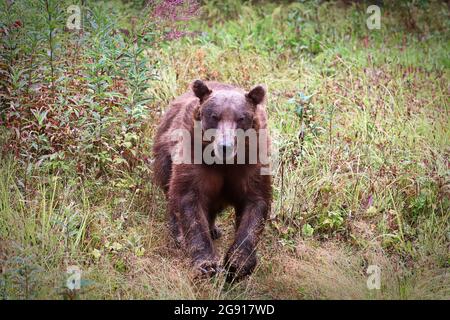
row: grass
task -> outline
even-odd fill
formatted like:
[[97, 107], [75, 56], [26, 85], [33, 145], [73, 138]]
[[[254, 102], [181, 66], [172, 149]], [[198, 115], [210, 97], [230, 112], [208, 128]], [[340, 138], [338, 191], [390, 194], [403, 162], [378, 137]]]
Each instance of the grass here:
[[[194, 281], [184, 254], [172, 246], [166, 226], [164, 196], [151, 184], [149, 162], [142, 161], [130, 169], [112, 158], [92, 139], [95, 148], [42, 160], [47, 151], [32, 152], [25, 141], [17, 156], [4, 149], [0, 162], [0, 293], [4, 298], [47, 299], [323, 299], [449, 299], [450, 232], [449, 115], [448, 101], [449, 57], [448, 9], [438, 1], [430, 1], [424, 6], [410, 6], [412, 18], [404, 17], [402, 8], [386, 6], [382, 10], [381, 30], [367, 30], [364, 5], [344, 5], [340, 2], [272, 3], [253, 4], [231, 1], [223, 8], [217, 1], [207, 1], [201, 18], [190, 22], [189, 29], [196, 35], [161, 43], [131, 57], [144, 60], [149, 68], [156, 66], [156, 77], [145, 78], [139, 70], [121, 76], [125, 82], [118, 81], [115, 74], [105, 81], [106, 70], [114, 70], [114, 64], [91, 66], [89, 75], [76, 86], [70, 68], [64, 66], [65, 56], [55, 51], [46, 81], [61, 101], [85, 83], [100, 85], [84, 92], [80, 106], [89, 103], [101, 108], [112, 103], [112, 111], [123, 103], [139, 112], [141, 95], [127, 93], [126, 87], [143, 88], [152, 101], [143, 100], [148, 114], [143, 123], [132, 127], [117, 144], [108, 136], [116, 126], [103, 120], [100, 132], [92, 131], [92, 135], [100, 135], [102, 143], [131, 154], [149, 154], [158, 119], [170, 100], [185, 91], [192, 80], [196, 78], [234, 83], [246, 89], [261, 82], [269, 88], [268, 112], [274, 143], [279, 153], [275, 168], [273, 209], [260, 246], [258, 268], [250, 278], [233, 285], [226, 284], [222, 274], [210, 280]], [[85, 37], [93, 49], [78, 56], [80, 66], [114, 51], [120, 44], [120, 38], [110, 46], [109, 36], [94, 38], [94, 33]], [[216, 244], [222, 256], [233, 235], [233, 214], [229, 210], [218, 220], [226, 235]], [[67, 268], [73, 264], [81, 267], [83, 280], [81, 291], [69, 291], [65, 285]], [[370, 264], [381, 267], [381, 290], [368, 290], [366, 269]], [[119, 24], [129, 27], [124, 21], [137, 13], [135, 7], [114, 0]], [[10, 125], [1, 130], [3, 145], [18, 144]], [[36, 62], [18, 59], [11, 66], [18, 70]], [[34, 106], [35, 100], [24, 97], [12, 97], [25, 106]], [[77, 163], [93, 163], [91, 172], [88, 167], [77, 172]], [[60, 109], [64, 104], [55, 99], [48, 104]], [[13, 92], [21, 93], [19, 78]], [[41, 116], [39, 126], [50, 122]], [[44, 99], [53, 94], [42, 89]], [[125, 157], [128, 166], [135, 158]], [[33, 82], [45, 81], [34, 75]], [[41, 139], [54, 136], [52, 131]]]

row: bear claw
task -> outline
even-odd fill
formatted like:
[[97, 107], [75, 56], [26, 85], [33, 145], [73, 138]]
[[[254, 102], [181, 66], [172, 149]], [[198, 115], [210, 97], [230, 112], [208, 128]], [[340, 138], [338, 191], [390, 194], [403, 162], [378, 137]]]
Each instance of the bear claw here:
[[229, 253], [225, 260], [225, 269], [227, 272], [226, 281], [230, 283], [237, 281], [240, 281], [244, 278], [249, 275], [254, 271], [256, 264], [256, 254], [252, 253], [248, 255], [234, 255]]
[[200, 278], [211, 277], [218, 273], [221, 269], [218, 265], [216, 261], [211, 261], [207, 260], [209, 261], [204, 261], [196, 264], [195, 268], [196, 270], [196, 278]]

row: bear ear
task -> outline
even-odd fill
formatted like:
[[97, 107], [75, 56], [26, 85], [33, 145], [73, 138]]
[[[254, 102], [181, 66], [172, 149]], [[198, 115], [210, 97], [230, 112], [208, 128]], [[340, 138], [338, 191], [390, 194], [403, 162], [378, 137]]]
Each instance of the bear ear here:
[[192, 87], [193, 91], [198, 98], [199, 98], [201, 103], [205, 100], [212, 91], [208, 88], [204, 82], [200, 80], [195, 80], [192, 85]]
[[266, 93], [266, 91], [264, 87], [260, 85], [258, 85], [253, 88], [245, 95], [255, 106], [262, 103], [265, 97]]

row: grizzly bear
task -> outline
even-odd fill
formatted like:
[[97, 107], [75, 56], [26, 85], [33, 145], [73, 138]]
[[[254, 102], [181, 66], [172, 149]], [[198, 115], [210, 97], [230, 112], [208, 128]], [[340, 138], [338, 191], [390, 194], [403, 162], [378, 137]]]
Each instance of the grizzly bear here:
[[[169, 228], [177, 244], [186, 249], [195, 268], [201, 275], [212, 275], [221, 269], [217, 259], [213, 241], [221, 236], [221, 232], [215, 225], [216, 216], [228, 206], [233, 206], [235, 214], [235, 238], [224, 259], [224, 265], [228, 280], [240, 279], [253, 271], [257, 263], [256, 248], [270, 210], [272, 195], [271, 179], [270, 174], [263, 174], [262, 167], [267, 166], [267, 161], [263, 162], [259, 152], [266, 146], [269, 153], [270, 136], [259, 133], [267, 129], [267, 117], [264, 104], [266, 93], [265, 88], [259, 85], [247, 92], [237, 87], [226, 84], [196, 80], [192, 85], [192, 90], [178, 97], [171, 103], [158, 128], [153, 148], [154, 156], [154, 180], [165, 192], [168, 202]], [[239, 131], [245, 133], [251, 131], [256, 132], [256, 141], [250, 141], [244, 137], [245, 143], [238, 143], [236, 131]], [[181, 130], [187, 134], [187, 143], [184, 138], [182, 144], [174, 133]], [[182, 162], [175, 158], [180, 149], [187, 155]], [[207, 149], [215, 161], [207, 161], [205, 154]], [[205, 133], [212, 130], [214, 134], [208, 139]], [[192, 149], [201, 159], [196, 159], [191, 151], [186, 149]], [[256, 149], [257, 157], [250, 159]], [[196, 138], [196, 129], [200, 134]], [[236, 161], [239, 156], [241, 161]]]

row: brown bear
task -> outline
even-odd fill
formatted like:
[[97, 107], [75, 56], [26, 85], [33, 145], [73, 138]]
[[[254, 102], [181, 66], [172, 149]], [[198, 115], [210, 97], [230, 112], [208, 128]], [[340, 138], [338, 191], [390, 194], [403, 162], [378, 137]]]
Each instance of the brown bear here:
[[[267, 91], [259, 85], [247, 92], [237, 87], [226, 84], [196, 80], [192, 85], [192, 89], [174, 100], [163, 117], [156, 134], [153, 150], [155, 158], [154, 167], [155, 182], [164, 190], [168, 201], [169, 228], [177, 243], [186, 249], [197, 271], [204, 275], [213, 275], [221, 268], [218, 263], [213, 242], [222, 235], [215, 225], [216, 215], [230, 205], [235, 209], [235, 238], [224, 259], [228, 280], [239, 279], [251, 273], [256, 265], [256, 247], [262, 233], [272, 200], [271, 174], [263, 174], [261, 169], [268, 164], [263, 162], [259, 152], [266, 146], [265, 151], [269, 152], [270, 137], [266, 132], [263, 136], [260, 132], [267, 131], [267, 117], [264, 104]], [[238, 143], [237, 131], [246, 133], [252, 130], [256, 133], [256, 141], [244, 138], [244, 143]], [[182, 162], [174, 159], [181, 146], [183, 154], [187, 155]], [[187, 134], [187, 139], [181, 139], [173, 133], [181, 130]], [[212, 130], [214, 134], [208, 139], [204, 134]], [[206, 160], [207, 152], [215, 161]], [[251, 152], [255, 153], [255, 149], [258, 156], [251, 158]], [[200, 155], [200, 159], [196, 159], [193, 154]], [[194, 152], [185, 152], [191, 148]], [[195, 130], [200, 133], [197, 137]]]

